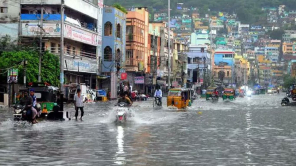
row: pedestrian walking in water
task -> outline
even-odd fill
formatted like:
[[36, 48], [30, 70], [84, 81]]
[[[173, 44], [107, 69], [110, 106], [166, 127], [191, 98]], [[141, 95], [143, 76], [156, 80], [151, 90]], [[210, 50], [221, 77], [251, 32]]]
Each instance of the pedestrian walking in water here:
[[81, 90], [79, 89], [78, 88], [77, 93], [74, 97], [74, 103], [75, 109], [76, 113], [75, 111], [75, 117], [77, 121], [78, 113], [79, 108], [81, 112], [81, 115], [80, 120], [81, 118], [81, 121], [84, 114], [84, 102], [86, 102], [82, 99], [84, 98], [82, 94], [81, 96]]

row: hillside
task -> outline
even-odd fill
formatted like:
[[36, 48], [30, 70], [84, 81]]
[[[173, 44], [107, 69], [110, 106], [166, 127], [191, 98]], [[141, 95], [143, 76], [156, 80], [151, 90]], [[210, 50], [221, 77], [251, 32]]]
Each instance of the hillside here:
[[[183, 7], [189, 7], [187, 8], [193, 7], [199, 9], [201, 14], [209, 13], [208, 8], [214, 14], [219, 11], [231, 13], [237, 13], [240, 20], [244, 23], [257, 23], [264, 14], [261, 10], [262, 7], [277, 7], [282, 4], [287, 6], [288, 9], [296, 9], [296, 5], [295, 0], [171, 0], [172, 16], [178, 13], [177, 7], [177, 3], [184, 3]], [[105, 1], [106, 5], [111, 5], [117, 2], [121, 4], [126, 8], [133, 7], [139, 7], [137, 6], [145, 7], [149, 7], [149, 12], [157, 11], [167, 8], [167, 0], [141, 0], [143, 1], [135, 0], [109, 0]]]

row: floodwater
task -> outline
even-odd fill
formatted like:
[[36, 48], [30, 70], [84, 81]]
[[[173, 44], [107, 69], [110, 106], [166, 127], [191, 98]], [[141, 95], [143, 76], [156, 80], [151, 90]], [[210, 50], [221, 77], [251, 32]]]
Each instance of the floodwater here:
[[[277, 166], [296, 165], [296, 127], [296, 114], [295, 107], [282, 107], [280, 104], [283, 94], [253, 96], [249, 98], [239, 98], [232, 102], [224, 102], [220, 99], [218, 103], [213, 103], [204, 99], [195, 100], [192, 107], [183, 112], [165, 106], [161, 109], [153, 109], [151, 100], [140, 102], [135, 102], [132, 111], [134, 115], [125, 125], [115, 125], [114, 120], [114, 102], [88, 104], [85, 108], [86, 112], [83, 121], [48, 122], [44, 121], [32, 126], [25, 124], [16, 124], [11, 120], [12, 112], [8, 110], [0, 111], [0, 165], [87, 165], [153, 165], [157, 166], [172, 165], [220, 165], [273, 165]], [[69, 106], [66, 110], [74, 110]]]

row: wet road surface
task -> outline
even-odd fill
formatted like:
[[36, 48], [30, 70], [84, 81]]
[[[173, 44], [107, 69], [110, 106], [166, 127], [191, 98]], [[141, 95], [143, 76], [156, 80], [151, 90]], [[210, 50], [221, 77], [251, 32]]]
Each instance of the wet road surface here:
[[[253, 96], [249, 98], [239, 98], [232, 102], [224, 102], [220, 99], [218, 103], [213, 103], [204, 99], [195, 100], [192, 107], [184, 111], [178, 111], [165, 106], [161, 109], [153, 109], [151, 101], [135, 102], [133, 108], [134, 117], [124, 125], [115, 125], [114, 120], [114, 103], [110, 102], [105, 103], [87, 104], [85, 110], [85, 116], [83, 121], [41, 122], [33, 126], [21, 124], [14, 124], [11, 120], [12, 112], [7, 110], [0, 111], [0, 165], [155, 165], [159, 166], [166, 165], [265, 165], [283, 166], [288, 165], [296, 165], [296, 131], [295, 127], [296, 121], [296, 107], [284, 107], [280, 106], [282, 94]], [[74, 110], [70, 106], [67, 110]]]

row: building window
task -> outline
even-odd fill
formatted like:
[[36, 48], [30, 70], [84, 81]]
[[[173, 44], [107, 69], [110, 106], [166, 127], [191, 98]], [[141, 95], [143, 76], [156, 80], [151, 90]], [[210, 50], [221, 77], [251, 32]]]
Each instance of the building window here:
[[199, 63], [199, 58], [193, 58], [193, 63]]
[[104, 36], [112, 36], [112, 26], [111, 21], [110, 23], [109, 21], [105, 23], [104, 28]]
[[204, 48], [202, 46], [201, 50], [202, 54], [204, 52]]
[[60, 44], [58, 44], [58, 52], [59, 54], [61, 50], [60, 49]]
[[126, 61], [126, 65], [133, 65], [133, 50], [126, 50], [126, 57], [127, 57]]
[[230, 74], [228, 70], [227, 72], [227, 77], [229, 77], [229, 73]]
[[72, 49], [73, 55], [76, 55], [76, 48], [74, 46]]
[[104, 48], [104, 61], [112, 61], [112, 51], [111, 47], [108, 46]]
[[8, 13], [8, 8], [6, 7], [0, 7], [0, 13]]
[[56, 44], [55, 43], [51, 43], [51, 47], [50, 45], [51, 49], [51, 53], [56, 53]]
[[117, 49], [116, 54], [116, 59], [119, 63], [121, 59], [121, 53], [120, 49]]
[[223, 58], [233, 58], [233, 54], [225, 54], [224, 53]]
[[117, 24], [116, 29], [116, 34], [117, 38], [121, 38], [121, 25], [119, 24]]
[[71, 52], [71, 47], [69, 46], [67, 46], [67, 54], [69, 54], [70, 56]]

